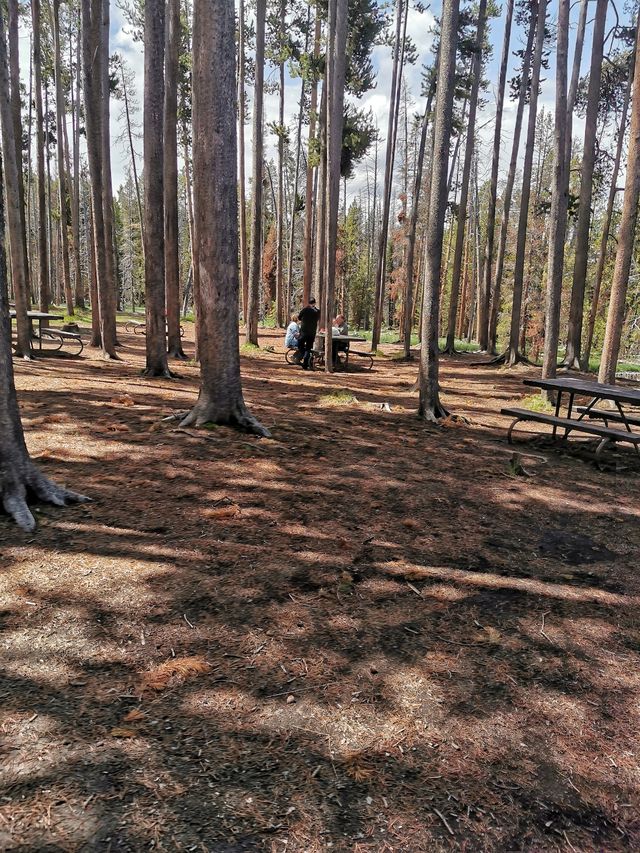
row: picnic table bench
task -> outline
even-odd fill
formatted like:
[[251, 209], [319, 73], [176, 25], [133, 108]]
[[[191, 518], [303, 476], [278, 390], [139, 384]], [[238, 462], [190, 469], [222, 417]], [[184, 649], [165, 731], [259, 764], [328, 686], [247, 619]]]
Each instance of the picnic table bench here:
[[[588, 381], [573, 377], [562, 377], [553, 379], [523, 380], [523, 384], [557, 392], [554, 414], [519, 408], [503, 408], [500, 413], [515, 418], [508, 429], [508, 442], [512, 443], [513, 430], [520, 421], [547, 424], [552, 427], [552, 438], [556, 439], [559, 430], [563, 431], [563, 441], [574, 431], [597, 437], [600, 441], [595, 451], [596, 459], [610, 443], [621, 442], [630, 443], [638, 454], [640, 442], [640, 432], [634, 431], [632, 426], [640, 426], [640, 413], [623, 409], [622, 404], [640, 407], [640, 390]], [[587, 406], [574, 407], [575, 396], [585, 396], [591, 398]], [[605, 400], [615, 403], [616, 409], [598, 409], [597, 404]], [[561, 416], [562, 394], [568, 394], [566, 416]], [[623, 428], [609, 426], [609, 421], [614, 421]], [[579, 417], [573, 417], [575, 411]]]
[[[146, 322], [136, 321], [130, 321], [125, 322], [125, 330], [129, 332], [136, 334], [146, 335]], [[185, 334], [185, 328], [180, 324], [180, 337], [183, 338]]]

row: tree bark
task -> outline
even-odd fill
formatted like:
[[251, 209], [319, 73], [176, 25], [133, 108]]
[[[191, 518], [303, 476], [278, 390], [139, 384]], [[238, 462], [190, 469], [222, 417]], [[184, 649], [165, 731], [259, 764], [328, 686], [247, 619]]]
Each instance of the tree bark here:
[[[4, 510], [23, 530], [32, 531], [37, 524], [27, 504], [27, 500], [36, 499], [59, 506], [88, 501], [85, 497], [57, 485], [46, 478], [35, 466], [29, 456], [24, 437], [19, 411], [14, 381], [11, 347], [11, 323], [9, 315], [6, 258], [4, 243], [5, 232], [3, 195], [0, 191], [0, 499]], [[4, 40], [4, 25], [0, 18], [0, 35]], [[2, 182], [2, 162], [0, 158], [0, 186]], [[4, 88], [2, 100], [6, 98], [8, 91]]]
[[326, 215], [327, 205], [326, 194], [327, 182], [326, 178], [327, 168], [327, 88], [325, 79], [322, 90], [318, 133], [317, 135], [320, 161], [317, 170], [316, 203], [316, 229], [315, 252], [314, 287], [320, 310], [320, 327], [322, 328], [325, 322], [324, 313], [325, 304], [324, 299], [325, 266], [324, 262], [326, 245]]
[[[489, 347], [489, 337], [490, 297], [494, 255], [498, 178], [499, 172], [500, 152], [507, 71], [509, 58], [511, 31], [513, 18], [514, 0], [507, 0], [505, 26], [501, 62], [499, 74], [493, 147], [492, 154], [492, 163], [487, 214], [487, 231], [485, 253], [480, 293], [477, 306], [478, 318], [478, 342], [481, 350], [487, 351]], [[522, 114], [519, 102], [518, 111]]]
[[330, 0], [328, 33], [329, 45], [326, 81], [327, 89], [327, 167], [326, 171], [327, 191], [327, 231], [325, 269], [325, 368], [327, 372], [333, 372], [332, 322], [334, 307], [338, 212], [340, 196], [340, 170], [342, 143], [344, 93], [346, 72], [346, 55], [348, 0]]
[[74, 238], [75, 264], [75, 276], [74, 293], [75, 307], [79, 309], [85, 309], [85, 294], [82, 277], [80, 247], [80, 132], [81, 88], [81, 30], [80, 11], [78, 7], [77, 15], [76, 64], [75, 93], [75, 100], [73, 112], [73, 220]]
[[25, 265], [26, 258], [24, 236], [24, 210], [21, 206], [19, 187], [19, 174], [21, 167], [16, 158], [16, 143], [9, 85], [9, 75], [4, 16], [4, 12], [0, 6], [0, 121], [2, 133], [2, 152], [5, 168], [5, 186], [8, 210], [9, 242], [11, 256], [12, 278], [15, 301], [17, 336], [15, 351], [17, 356], [27, 359], [31, 358], [31, 341], [30, 326], [27, 316], [29, 305], [29, 297], [27, 271]]
[[448, 415], [439, 398], [439, 349], [438, 344], [439, 304], [444, 226], [447, 203], [447, 171], [452, 124], [459, 0], [451, 0], [443, 4], [439, 53], [438, 76], [434, 122], [434, 140], [429, 220], [426, 233], [424, 293], [423, 300], [423, 323], [421, 335], [420, 367], [418, 380], [419, 390], [418, 416], [425, 420], [435, 422]]
[[32, 0], [31, 6], [32, 18], [34, 82], [36, 117], [36, 156], [38, 212], [37, 216], [39, 283], [39, 300], [40, 310], [45, 313], [49, 312], [50, 292], [47, 235], [46, 179], [44, 147], [44, 116], [42, 96], [41, 24], [40, 19], [41, 13], [40, 0]]
[[[380, 338], [385, 286], [386, 256], [395, 152], [400, 89], [405, 38], [402, 34], [402, 22], [406, 4], [401, 0], [396, 0], [396, 23], [392, 71], [391, 90], [389, 104], [388, 127], [386, 146], [384, 187], [383, 193], [381, 226], [379, 237], [374, 302], [374, 317], [372, 333], [372, 352], [378, 349]], [[407, 16], [405, 13], [404, 32], [406, 36], [406, 22]]]
[[602, 383], [614, 383], [624, 320], [625, 304], [632, 259], [638, 214], [638, 204], [640, 197], [640, 51], [636, 47], [631, 114], [631, 122], [627, 160], [627, 168], [622, 213], [618, 230], [618, 242], [602, 356], [599, 370], [598, 381]]
[[596, 144], [598, 109], [599, 105], [605, 31], [608, 0], [597, 0], [590, 67], [583, 151], [582, 156], [580, 194], [576, 232], [575, 258], [566, 350], [564, 362], [565, 366], [580, 369], [580, 362], [585, 293], [587, 273], [593, 180], [596, 156]]
[[25, 212], [25, 196], [23, 174], [23, 136], [20, 87], [19, 32], [19, 7], [18, 0], [8, 0], [9, 58], [9, 65], [11, 92], [11, 102], [16, 152], [16, 159], [18, 166], [18, 187], [21, 217], [22, 221], [21, 225], [23, 262], [26, 276], [26, 285], [27, 301], [30, 302], [31, 282], [27, 241], [27, 222]]
[[60, 0], [53, 0], [52, 7], [53, 38], [54, 44], [54, 72], [56, 96], [56, 121], [58, 182], [62, 252], [63, 287], [68, 315], [74, 315], [74, 303], [71, 282], [69, 257], [68, 186], [64, 152], [64, 131], [63, 126], [65, 119], [64, 96], [62, 78], [59, 13], [60, 9]]
[[588, 370], [593, 340], [595, 324], [598, 310], [602, 283], [607, 255], [607, 250], [616, 195], [618, 190], [617, 185], [624, 144], [626, 127], [633, 79], [633, 66], [635, 62], [635, 52], [632, 58], [627, 87], [625, 93], [621, 115], [613, 170], [602, 232], [594, 281], [594, 287], [589, 315], [584, 352], [582, 358], [582, 370]]
[[[529, 104], [528, 128], [523, 173], [516, 251], [510, 336], [509, 344], [505, 360], [510, 366], [522, 360], [519, 350], [520, 326], [521, 322], [524, 270], [525, 259], [533, 158], [534, 153], [538, 95], [545, 30], [547, 0], [539, 0], [536, 29], [536, 39]], [[566, 112], [566, 94], [565, 96], [565, 114]]]
[[482, 57], [487, 10], [487, 0], [479, 0], [478, 19], [472, 71], [473, 78], [469, 101], [469, 113], [467, 125], [465, 151], [459, 207], [458, 205], [456, 236], [448, 317], [448, 325], [445, 352], [451, 354], [455, 353], [455, 333], [459, 299], [463, 249], [466, 230], [466, 222], [471, 168], [475, 144], [475, 128], [479, 91], [482, 73]]
[[[285, 101], [285, 67], [284, 60], [280, 56], [279, 69], [279, 100], [278, 123], [278, 194], [276, 216], [276, 296], [275, 315], [277, 327], [282, 327], [284, 322], [284, 234], [285, 212], [284, 183], [284, 123]], [[285, 22], [285, 0], [280, 0], [279, 7], [279, 37], [281, 51], [284, 38]]]
[[550, 220], [550, 226], [546, 302], [545, 338], [542, 374], [543, 378], [552, 378], [556, 376], [564, 260], [564, 256], [568, 202], [568, 188], [569, 180], [566, 156], [568, 39], [569, 29], [570, 0], [559, 0], [559, 8], [557, 30], [555, 125], [554, 136], [554, 163]]
[[102, 194], [105, 252], [105, 266], [108, 285], [104, 297], [100, 296], [104, 309], [104, 316], [101, 315], [103, 346], [114, 352], [117, 344], [116, 324], [117, 282], [114, 247], [113, 202], [111, 160], [110, 121], [110, 71], [109, 66], [110, 0], [102, 0], [102, 23], [99, 32], [99, 45], [101, 72], [101, 96], [97, 105], [102, 113], [100, 128], [101, 132], [101, 165], [103, 177], [102, 186]]
[[168, 355], [174, 358], [185, 359], [180, 333], [179, 252], [178, 196], [177, 103], [178, 71], [180, 40], [180, 0], [168, 0], [166, 7], [166, 43], [165, 66], [164, 119], [164, 247], [167, 344]]
[[567, 101], [567, 125], [565, 154], [568, 171], [570, 170], [572, 143], [573, 112], [575, 108], [580, 77], [580, 72], [588, 9], [589, 0], [581, 0], [580, 13], [576, 33], [572, 72]]
[[239, 180], [239, 194], [240, 250], [240, 265], [242, 296], [242, 312], [245, 325], [247, 320], [249, 276], [246, 213], [245, 132], [246, 93], [245, 88], [245, 29], [244, 0], [239, 0], [239, 47], [238, 70], [239, 103], [238, 114]]
[[144, 158], [145, 311], [146, 333], [146, 363], [144, 374], [153, 377], [171, 377], [167, 360], [165, 304], [165, 275], [164, 158], [163, 135], [163, 109], [165, 97], [164, 73], [165, 23], [165, 0], [145, 0], [144, 42], [144, 106], [143, 110]]
[[117, 358], [115, 350], [115, 292], [112, 271], [113, 263], [108, 267], [103, 200], [104, 194], [103, 129], [104, 112], [101, 106], [102, 94], [102, 65], [103, 53], [101, 49], [102, 17], [102, 0], [82, 0], [82, 26], [83, 82], [85, 114], [85, 128], [90, 181], [92, 216], [97, 287], [97, 306], [92, 304], [92, 310], [99, 309], [100, 343], [105, 358]]
[[316, 137], [318, 88], [318, 80], [315, 69], [320, 49], [321, 23], [320, 17], [316, 10], [314, 33], [314, 70], [311, 88], [310, 112], [307, 155], [304, 238], [303, 300], [303, 304], [307, 306], [311, 293], [313, 270], [313, 234], [314, 180], [317, 170], [312, 164], [311, 149]]
[[236, 141], [235, 20], [233, 0], [195, 0], [193, 31], [193, 135], [195, 231], [200, 269], [200, 286], [197, 294], [200, 335], [201, 387], [197, 403], [183, 421], [183, 425], [202, 425], [209, 422], [235, 425], [264, 436], [270, 433], [248, 412], [243, 399], [240, 375], [238, 312], [239, 283], [238, 252], [237, 146]]
[[[435, 90], [435, 73], [430, 86], [423, 116], [419, 148], [416, 160], [416, 165], [412, 203], [409, 226], [407, 236], [406, 265], [406, 287], [403, 337], [404, 349], [404, 358], [408, 360], [411, 356], [411, 332], [413, 324], [414, 303], [413, 299], [414, 281], [414, 262], [419, 205], [424, 164], [424, 160], [429, 122]], [[438, 61], [436, 56], [436, 67]]]
[[253, 128], [252, 191], [251, 216], [251, 237], [250, 244], [248, 308], [246, 320], [246, 342], [258, 346], [258, 311], [260, 296], [260, 282], [262, 247], [263, 146], [263, 108], [266, 0], [256, 0], [256, 23], [255, 82], [254, 95]]

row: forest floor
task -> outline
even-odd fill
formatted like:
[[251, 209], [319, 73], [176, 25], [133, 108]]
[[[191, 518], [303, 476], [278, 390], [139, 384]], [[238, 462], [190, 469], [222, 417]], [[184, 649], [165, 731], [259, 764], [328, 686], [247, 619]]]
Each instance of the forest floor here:
[[471, 355], [442, 360], [443, 399], [468, 420], [435, 427], [417, 421], [414, 366], [391, 358], [401, 348], [388, 345], [371, 372], [307, 373], [284, 363], [281, 334], [263, 333], [261, 342], [276, 349], [242, 355], [245, 399], [274, 436], [266, 441], [228, 429], [182, 430], [162, 418], [193, 405], [199, 387], [197, 366], [180, 363], [176, 381], [143, 379], [144, 340], [122, 331], [122, 362], [105, 363], [94, 353], [15, 364], [29, 449], [47, 475], [94, 498], [91, 504], [69, 508], [38, 507], [38, 531], [26, 535], [0, 517], [0, 849], [4, 851], [175, 851], [309, 853], [324, 851], [615, 851], [640, 849], [640, 559], [639, 467], [631, 453], [620, 452], [608, 470], [543, 445], [520, 444], [522, 470], [513, 463], [500, 406], [528, 395], [520, 380], [535, 371], [470, 368]]

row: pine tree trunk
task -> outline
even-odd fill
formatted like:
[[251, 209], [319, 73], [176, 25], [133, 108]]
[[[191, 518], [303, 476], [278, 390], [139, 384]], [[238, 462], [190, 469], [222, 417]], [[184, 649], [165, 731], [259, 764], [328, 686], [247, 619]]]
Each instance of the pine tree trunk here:
[[110, 71], [109, 66], [110, 0], [102, 0], [102, 23], [99, 37], [102, 93], [99, 102], [102, 113], [101, 124], [101, 165], [103, 176], [103, 196], [102, 194], [105, 252], [105, 266], [108, 285], [104, 294], [100, 296], [103, 307], [101, 315], [101, 324], [104, 348], [114, 351], [117, 344], [116, 325], [117, 281], [114, 246], [113, 202], [111, 162], [110, 120]]
[[582, 163], [580, 173], [581, 182], [576, 235], [575, 257], [566, 351], [564, 365], [579, 369], [582, 340], [582, 331], [588, 259], [592, 192], [596, 153], [597, 124], [603, 57], [603, 53], [608, 0], [597, 0], [590, 68]]
[[543, 378], [552, 378], [556, 376], [564, 261], [564, 255], [567, 220], [569, 177], [566, 158], [568, 38], [569, 30], [570, 0], [559, 0], [559, 9], [557, 29], [556, 72], [556, 96], [554, 142], [554, 164], [551, 202], [547, 275], [545, 334], [544, 352], [542, 374]]
[[68, 227], [68, 203], [67, 176], [64, 153], [64, 132], [63, 125], [65, 121], [64, 98], [62, 79], [59, 14], [60, 8], [60, 0], [53, 0], [54, 73], [56, 96], [56, 124], [59, 206], [61, 230], [63, 285], [67, 311], [69, 315], [74, 315], [74, 305], [70, 273]]
[[625, 186], [622, 213], [618, 230], [618, 241], [602, 356], [599, 370], [598, 381], [602, 383], [614, 383], [624, 320], [626, 297], [631, 267], [638, 214], [638, 204], [640, 197], [640, 51], [636, 46], [631, 117]]
[[[311, 89], [310, 112], [307, 153], [306, 186], [305, 205], [303, 281], [303, 304], [307, 305], [310, 299], [313, 276], [313, 235], [314, 181], [317, 171], [312, 164], [311, 151], [312, 145], [315, 141], [317, 121], [316, 117], [318, 93], [318, 76], [314, 73]], [[314, 33], [314, 64], [318, 62], [320, 48], [321, 24], [320, 17], [316, 10]]]
[[[407, 237], [406, 262], [406, 284], [403, 341], [404, 347], [404, 358], [408, 360], [411, 356], [411, 333], [413, 324], [414, 302], [413, 298], [414, 284], [414, 265], [417, 225], [424, 164], [424, 160], [429, 122], [435, 90], [435, 73], [430, 85], [423, 117], [419, 147], [417, 155], [411, 211]], [[439, 59], [436, 55], [436, 68]]]
[[472, 85], [469, 101], [469, 114], [466, 126], [466, 141], [459, 206], [457, 210], [457, 221], [456, 236], [449, 307], [447, 338], [444, 352], [451, 354], [455, 353], [455, 333], [459, 299], [463, 249], [465, 237], [468, 200], [471, 168], [475, 145], [475, 126], [479, 91], [482, 73], [482, 58], [487, 9], [487, 0], [479, 0], [478, 19], [472, 73]]
[[73, 162], [74, 166], [73, 217], [75, 260], [75, 277], [74, 294], [75, 306], [80, 309], [85, 309], [85, 294], [82, 277], [80, 246], [80, 131], [81, 87], [81, 28], [80, 13], [78, 8], [77, 18], [75, 100], [73, 115]]
[[144, 105], [143, 112], [144, 158], [145, 312], [146, 334], [146, 358], [145, 375], [171, 377], [167, 360], [165, 303], [164, 190], [164, 158], [163, 135], [165, 21], [165, 0], [145, 0], [144, 44]]
[[180, 0], [168, 0], [166, 7], [167, 16], [166, 21], [165, 83], [164, 102], [164, 239], [165, 287], [168, 355], [174, 358], [185, 359], [180, 334], [179, 243], [178, 206], [177, 109], [178, 69], [181, 31], [180, 22]]
[[[284, 323], [284, 235], [285, 213], [284, 184], [284, 123], [285, 101], [285, 62], [281, 60], [279, 64], [279, 79], [278, 146], [278, 194], [276, 214], [277, 223], [276, 228], [276, 296], [275, 315], [277, 327], [282, 327]], [[280, 0], [279, 19], [279, 38], [284, 41], [285, 33], [285, 0]]]
[[32, 0], [31, 5], [32, 18], [34, 83], [36, 116], [36, 158], [38, 211], [37, 216], [39, 283], [39, 301], [40, 311], [45, 313], [49, 311], [50, 294], [47, 234], [46, 181], [44, 146], [44, 116], [42, 96], [41, 26], [40, 19], [41, 13], [40, 0]]
[[[3, 509], [24, 530], [30, 531], [35, 528], [36, 522], [27, 505], [27, 499], [36, 499], [59, 506], [79, 502], [85, 502], [87, 498], [52, 483], [36, 468], [29, 456], [25, 442], [20, 417], [14, 381], [11, 347], [11, 324], [9, 313], [5, 243], [5, 232], [3, 195], [0, 191], [0, 499]], [[4, 24], [0, 13], [0, 37], [4, 40]], [[8, 91], [5, 87], [2, 92], [2, 101], [8, 98]], [[2, 183], [2, 162], [0, 158], [0, 186]]]
[[447, 172], [452, 123], [459, 0], [452, 0], [443, 6], [437, 80], [439, 84], [437, 89], [434, 122], [434, 139], [431, 188], [429, 204], [430, 212], [426, 235], [423, 310], [423, 322], [421, 334], [420, 368], [418, 380], [419, 390], [418, 416], [428, 421], [437, 421], [448, 414], [439, 398], [439, 349], [438, 344], [439, 304], [444, 227], [447, 202]]
[[200, 286], [197, 294], [200, 335], [201, 387], [197, 403], [184, 420], [183, 425], [212, 423], [231, 424], [265, 436], [270, 434], [248, 411], [243, 400], [240, 375], [238, 312], [239, 285], [238, 250], [237, 148], [236, 139], [235, 20], [233, 0], [218, 0], [214, 7], [206, 0], [195, 0], [193, 32], [193, 135], [195, 232], [200, 269]]
[[[8, 209], [9, 243], [11, 255], [12, 279], [15, 301], [17, 336], [15, 351], [17, 356], [27, 359], [31, 358], [31, 341], [30, 326], [27, 316], [29, 298], [27, 272], [25, 265], [26, 255], [24, 249], [24, 211], [21, 207], [19, 187], [19, 172], [21, 167], [16, 158], [16, 144], [9, 86], [9, 74], [4, 13], [0, 6], [0, 121], [2, 133], [2, 154], [4, 159], [6, 196]], [[0, 184], [0, 195], [3, 190]]]
[[508, 364], [513, 365], [522, 360], [519, 351], [520, 328], [522, 311], [523, 284], [530, 196], [531, 192], [531, 179], [535, 140], [538, 95], [545, 30], [547, 0], [540, 0], [538, 8], [536, 31], [536, 39], [529, 104], [528, 128], [524, 163], [514, 271], [513, 298], [512, 307], [510, 337], [506, 360]]
[[[392, 189], [400, 89], [405, 39], [402, 35], [402, 24], [405, 7], [403, 0], [396, 0], [396, 24], [393, 57], [391, 88], [389, 103], [388, 128], [386, 144], [385, 169], [381, 225], [379, 237], [374, 302], [374, 312], [371, 347], [373, 352], [378, 349], [380, 338], [385, 288], [387, 242]], [[405, 36], [407, 15], [405, 13], [404, 30]]]
[[575, 108], [580, 78], [580, 73], [588, 9], [589, 0], [580, 0], [581, 4], [579, 19], [576, 32], [573, 63], [572, 66], [572, 74], [567, 101], [567, 126], [565, 154], [567, 165], [567, 169], [570, 170], [571, 155], [572, 149], [572, 136], [573, 112]]
[[635, 62], [635, 53], [633, 53], [629, 77], [622, 108], [618, 133], [615, 158], [606, 210], [604, 219], [596, 269], [593, 292], [587, 327], [585, 347], [581, 362], [583, 370], [588, 370], [593, 342], [595, 323], [599, 306], [601, 288], [607, 255], [607, 251], [617, 189], [617, 184], [624, 145], [630, 99], [633, 82], [633, 66]]
[[251, 218], [251, 232], [249, 266], [249, 283], [248, 306], [246, 321], [246, 342], [258, 346], [258, 312], [260, 296], [260, 282], [262, 247], [262, 232], [263, 160], [263, 98], [266, 0], [256, 0], [256, 23], [255, 83], [254, 94], [253, 129], [252, 187]]
[[245, 79], [245, 29], [244, 0], [239, 0], [239, 55], [238, 62], [239, 72], [238, 77], [239, 97], [238, 120], [239, 166], [240, 250], [240, 265], [242, 296], [242, 312], [245, 325], [247, 320], [249, 276], [246, 213], [245, 135], [245, 120], [246, 102]]
[[490, 184], [487, 214], [487, 230], [485, 254], [482, 276], [481, 290], [477, 305], [478, 319], [478, 343], [482, 351], [488, 351], [489, 337], [490, 298], [494, 253], [498, 180], [503, 117], [507, 71], [509, 58], [511, 31], [513, 18], [514, 0], [507, 0], [504, 36], [498, 86]]
[[336, 257], [338, 220], [338, 212], [340, 197], [340, 170], [342, 143], [344, 93], [346, 72], [346, 56], [348, 0], [330, 0], [328, 34], [329, 40], [328, 63], [326, 79], [327, 91], [327, 168], [326, 172], [327, 190], [326, 238], [325, 283], [325, 368], [327, 372], [333, 372], [332, 336], [332, 319], [334, 315]]
[[325, 305], [324, 296], [325, 266], [324, 262], [326, 245], [326, 221], [327, 201], [326, 197], [327, 179], [327, 88], [325, 79], [322, 90], [318, 131], [317, 136], [319, 151], [319, 164], [317, 170], [316, 207], [316, 230], [314, 276], [314, 288], [320, 311], [320, 329], [325, 323], [324, 311]]

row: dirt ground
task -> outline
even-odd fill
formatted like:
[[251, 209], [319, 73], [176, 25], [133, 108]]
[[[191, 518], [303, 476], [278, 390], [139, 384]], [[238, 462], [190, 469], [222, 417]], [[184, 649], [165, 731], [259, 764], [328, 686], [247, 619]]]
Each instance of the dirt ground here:
[[91, 350], [79, 358], [51, 357], [15, 367], [29, 448], [47, 475], [93, 497], [93, 503], [63, 510], [40, 506], [36, 534], [24, 534], [0, 517], [0, 849], [4, 851], [178, 851], [302, 853], [321, 851], [615, 851], [640, 849], [638, 739], [640, 724], [640, 531], [639, 468], [631, 453], [620, 453], [608, 470], [543, 445], [519, 444], [523, 472], [516, 476], [500, 406], [528, 395], [520, 380], [532, 371], [470, 368], [470, 355], [443, 360], [443, 400], [470, 422], [433, 427], [416, 420], [416, 395], [408, 391], [417, 369], [390, 358], [400, 347], [389, 346], [370, 372], [307, 373], [284, 363], [280, 334], [261, 336], [275, 351], [242, 356], [245, 398], [274, 436], [266, 441], [224, 428], [182, 431], [166, 417], [193, 404], [198, 386], [197, 366], [181, 363], [177, 381], [142, 379], [144, 340], [121, 329], [122, 362], [105, 364]]

